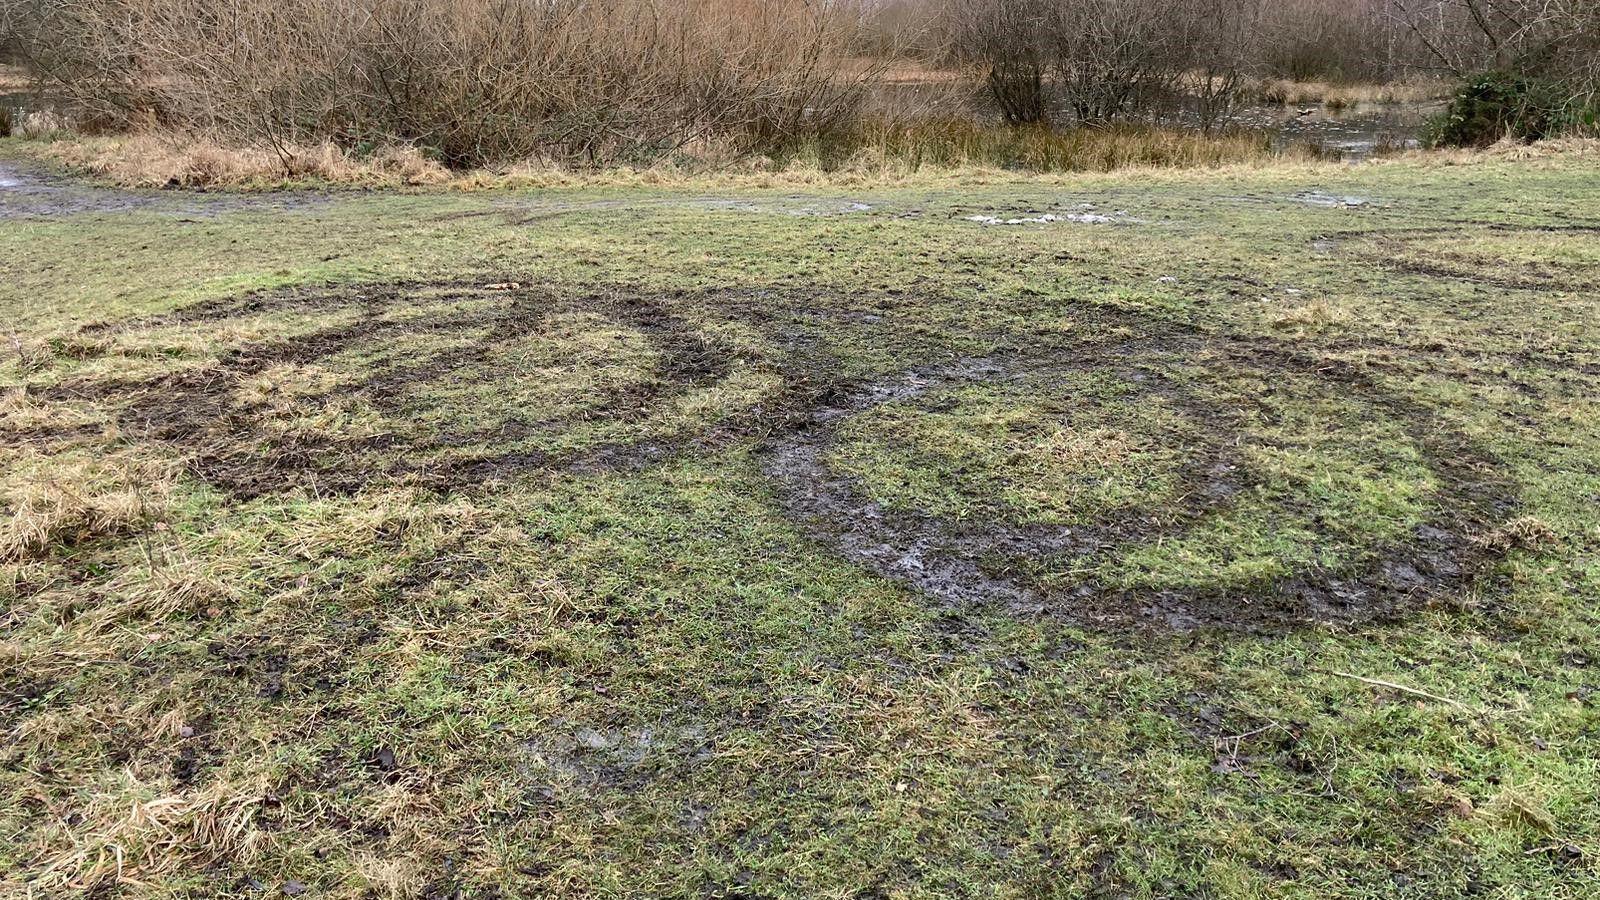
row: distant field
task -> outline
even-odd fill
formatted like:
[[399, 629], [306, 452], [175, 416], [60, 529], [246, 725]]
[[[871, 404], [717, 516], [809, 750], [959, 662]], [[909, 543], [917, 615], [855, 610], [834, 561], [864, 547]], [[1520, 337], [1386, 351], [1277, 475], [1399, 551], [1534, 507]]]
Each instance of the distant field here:
[[1600, 887], [1600, 187], [1592, 154], [1542, 158], [1023, 178], [973, 175], [803, 188], [708, 180], [663, 187], [237, 194], [116, 191], [0, 160], [0, 884], [17, 895], [432, 897], [1592, 897]]

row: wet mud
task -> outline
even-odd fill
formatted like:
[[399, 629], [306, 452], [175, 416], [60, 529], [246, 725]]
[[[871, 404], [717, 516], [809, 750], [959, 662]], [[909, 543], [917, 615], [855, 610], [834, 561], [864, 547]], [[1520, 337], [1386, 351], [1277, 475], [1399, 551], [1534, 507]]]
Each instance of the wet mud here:
[[1579, 235], [1600, 234], [1600, 225], [1574, 223], [1561, 225], [1518, 225], [1502, 223], [1390, 230], [1354, 236], [1341, 248], [1362, 261], [1399, 274], [1505, 290], [1538, 292], [1559, 291], [1574, 292], [1600, 290], [1600, 268], [1551, 263], [1524, 267], [1513, 266], [1488, 258], [1478, 259], [1452, 252], [1446, 247], [1425, 248], [1419, 245], [1431, 239], [1470, 238], [1476, 235]]

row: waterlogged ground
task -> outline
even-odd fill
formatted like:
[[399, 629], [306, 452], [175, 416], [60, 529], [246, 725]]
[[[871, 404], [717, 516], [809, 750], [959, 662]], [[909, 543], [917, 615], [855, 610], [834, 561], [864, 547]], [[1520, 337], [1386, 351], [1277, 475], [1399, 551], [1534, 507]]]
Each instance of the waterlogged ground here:
[[1600, 183], [1591, 157], [1447, 166], [1407, 162], [1250, 172], [756, 190], [716, 185], [481, 193], [208, 195], [109, 191], [14, 163], [0, 164], [0, 390], [0, 876], [8, 891], [39, 896], [1329, 897], [1592, 896], [1600, 885]]

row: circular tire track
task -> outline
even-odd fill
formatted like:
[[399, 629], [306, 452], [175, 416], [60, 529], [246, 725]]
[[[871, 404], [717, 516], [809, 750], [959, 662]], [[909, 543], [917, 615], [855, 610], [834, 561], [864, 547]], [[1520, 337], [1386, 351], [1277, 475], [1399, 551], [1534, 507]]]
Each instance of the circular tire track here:
[[[1019, 612], [1054, 614], [1087, 623], [1154, 621], [1180, 627], [1207, 625], [1254, 628], [1318, 621], [1360, 621], [1383, 617], [1469, 585], [1483, 565], [1486, 553], [1472, 537], [1503, 522], [1515, 505], [1513, 492], [1498, 474], [1499, 462], [1424, 406], [1385, 390], [1361, 372], [1340, 363], [1293, 353], [1269, 341], [1207, 337], [1150, 321], [1130, 321], [1141, 338], [1111, 346], [1019, 351], [942, 366], [915, 368], [848, 389], [815, 409], [800, 426], [770, 441], [767, 469], [784, 509], [840, 554], [947, 605], [998, 604]], [[941, 390], [1050, 370], [1123, 372], [1211, 429], [1201, 454], [1185, 459], [1179, 468], [1185, 489], [1181, 508], [1162, 508], [1164, 523], [1153, 527], [1148, 518], [1122, 514], [1070, 526], [1020, 526], [997, 521], [959, 522], [918, 511], [886, 508], [868, 497], [854, 477], [834, 471], [827, 462], [846, 420], [889, 403], [913, 400]], [[1035, 574], [1039, 560], [1067, 562], [1100, 559], [1130, 545], [1179, 538], [1229, 506], [1253, 478], [1234, 450], [1242, 426], [1237, 410], [1220, 410], [1189, 397], [1178, 383], [1138, 362], [1198, 353], [1213, 353], [1227, 366], [1248, 366], [1325, 384], [1330, 396], [1353, 397], [1402, 428], [1438, 484], [1426, 520], [1403, 539], [1374, 549], [1347, 566], [1303, 570], [1240, 588], [1128, 588], [1089, 579], [1065, 588], [1047, 583]]]
[[[379, 479], [400, 479], [440, 490], [469, 487], [531, 469], [609, 469], [646, 465], [703, 435], [684, 435], [595, 444], [565, 453], [530, 450], [519, 439], [566, 429], [585, 421], [637, 424], [678, 397], [727, 378], [740, 354], [691, 326], [646, 295], [616, 293], [566, 299], [511, 283], [405, 283], [335, 291], [266, 293], [204, 305], [142, 324], [176, 325], [225, 321], [246, 315], [279, 312], [355, 312], [353, 320], [296, 337], [253, 343], [224, 353], [214, 365], [138, 383], [99, 384], [68, 393], [72, 396], [122, 399], [121, 425], [127, 431], [188, 450], [195, 474], [245, 500], [303, 486], [325, 494], [350, 494]], [[308, 398], [313, 407], [342, 399], [358, 399], [403, 422], [420, 386], [442, 383], [488, 382], [517, 374], [498, 359], [515, 343], [537, 336], [555, 314], [593, 314], [639, 335], [656, 356], [655, 368], [643, 380], [603, 389], [576, 411], [537, 421], [514, 417], [488, 427], [446, 426], [431, 434], [384, 433], [361, 437], [298, 433], [289, 438], [268, 433], [262, 408], [240, 403], [236, 391], [246, 380], [283, 365], [314, 365], [346, 352], [385, 348], [407, 336], [487, 333], [420, 359], [380, 364], [324, 394]], [[487, 308], [420, 317], [392, 317], [424, 290], [430, 304], [492, 301]], [[456, 451], [446, 459], [429, 458], [435, 451]]]
[[[681, 434], [591, 445], [564, 454], [499, 448], [520, 426], [480, 430], [458, 427], [422, 438], [391, 434], [353, 440], [311, 436], [269, 446], [256, 413], [239, 407], [235, 391], [242, 380], [282, 364], [312, 364], [353, 348], [378, 346], [407, 334], [481, 329], [485, 335], [425, 359], [372, 367], [336, 396], [358, 396], [381, 410], [400, 411], [411, 388], [490, 364], [507, 343], [537, 334], [553, 313], [592, 313], [640, 335], [656, 353], [652, 378], [601, 393], [578, 416], [529, 423], [531, 430], [559, 430], [586, 420], [640, 422], [679, 396], [718, 383], [748, 359], [671, 312], [689, 298], [616, 291], [569, 299], [523, 288], [489, 293], [482, 283], [396, 283], [334, 291], [253, 294], [147, 322], [177, 325], [283, 311], [355, 311], [353, 318], [302, 337], [254, 343], [223, 355], [215, 365], [136, 384], [90, 386], [92, 394], [122, 401], [124, 428], [186, 449], [198, 475], [244, 499], [304, 487], [325, 493], [350, 493], [389, 478], [452, 491], [523, 472], [638, 469], [685, 452], [757, 441], [781, 509], [842, 556], [950, 606], [997, 605], [1025, 614], [1054, 614], [1094, 626], [1139, 622], [1255, 628], [1319, 621], [1362, 621], [1393, 614], [1472, 583], [1487, 554], [1473, 538], [1509, 519], [1516, 501], [1496, 459], [1425, 406], [1393, 392], [1351, 365], [1294, 352], [1274, 341], [1214, 336], [1135, 313], [1085, 307], [1083, 334], [1134, 334], [1133, 339], [1012, 338], [1011, 349], [950, 364], [915, 366], [878, 378], [846, 378], [830, 349], [828, 304], [804, 305], [718, 294], [694, 296], [697, 307], [751, 325], [767, 336], [783, 385], [730, 418]], [[1132, 515], [1058, 527], [961, 522], [876, 505], [853, 478], [830, 469], [828, 457], [846, 420], [880, 406], [949, 388], [1007, 379], [1023, 372], [1114, 372], [1171, 402], [1179, 413], [1207, 424], [1214, 436], [1176, 468], [1185, 490], [1159, 527]], [[1350, 397], [1403, 430], [1436, 482], [1426, 521], [1408, 535], [1338, 568], [1308, 569], [1243, 588], [1132, 589], [1090, 581], [1063, 587], [1039, 577], [1037, 562], [1097, 559], [1133, 543], [1179, 537], [1226, 509], [1253, 477], [1232, 446], [1243, 425], [1241, 410], [1206, 405], [1155, 362], [1200, 358], [1319, 382], [1330, 396]], [[403, 320], [385, 315], [410, 305], [423, 289], [433, 302], [497, 300], [486, 308]], [[443, 462], [428, 462], [428, 453], [445, 448], [464, 452]], [[900, 348], [925, 359], [935, 351], [919, 343]], [[886, 333], [885, 341], [923, 340]]]
[[1477, 236], [1513, 235], [1600, 235], [1600, 225], [1576, 224], [1548, 225], [1482, 224], [1464, 223], [1456, 226], [1427, 227], [1349, 233], [1341, 236], [1343, 245], [1359, 259], [1398, 274], [1446, 280], [1505, 290], [1540, 292], [1554, 291], [1579, 292], [1600, 288], [1600, 274], [1556, 270], [1544, 277], [1535, 277], [1502, 268], [1489, 270], [1490, 261], [1480, 262], [1454, 254], [1447, 248], [1437, 248], [1427, 254], [1416, 253], [1415, 247], [1430, 240], [1467, 239]]

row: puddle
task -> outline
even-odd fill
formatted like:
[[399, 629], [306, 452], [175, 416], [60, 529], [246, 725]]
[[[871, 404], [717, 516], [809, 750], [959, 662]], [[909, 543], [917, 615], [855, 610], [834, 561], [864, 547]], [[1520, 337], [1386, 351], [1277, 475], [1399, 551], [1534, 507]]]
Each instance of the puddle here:
[[[1386, 150], [1417, 148], [1428, 119], [1442, 109], [1442, 101], [1393, 103], [1365, 103], [1343, 108], [1330, 108], [1322, 103], [1301, 105], [1254, 103], [1238, 106], [1220, 126], [1225, 129], [1250, 131], [1264, 135], [1278, 152], [1300, 147], [1313, 147], [1318, 153], [1354, 163]], [[902, 115], [914, 109], [931, 118], [970, 118], [988, 124], [999, 124], [1001, 116], [985, 86], [975, 83], [915, 82], [877, 85], [867, 100], [871, 106]], [[1151, 119], [1159, 125], [1199, 131], [1202, 123], [1194, 98], [1175, 98], [1153, 113]], [[1072, 110], [1057, 101], [1050, 120], [1069, 126], [1076, 119]]]
[[301, 191], [266, 194], [213, 193], [193, 191], [132, 190], [100, 186], [83, 180], [50, 172], [39, 166], [11, 161], [0, 161], [0, 220], [51, 219], [74, 215], [150, 211], [178, 216], [207, 216], [229, 211], [270, 210], [280, 211], [320, 206], [330, 201], [328, 195]]
[[1294, 202], [1308, 205], [1331, 208], [1359, 208], [1374, 204], [1374, 199], [1355, 195], [1340, 195], [1329, 193], [1319, 190], [1300, 191], [1289, 198]]
[[[659, 201], [659, 205], [681, 206], [691, 208], [734, 211], [761, 214], [778, 214], [799, 217], [818, 217], [844, 215], [867, 212], [875, 208], [872, 204], [856, 200], [837, 198], [820, 198], [800, 196], [792, 196], [767, 200], [735, 198], [705, 197], [682, 201], [668, 200]], [[638, 205], [649, 205], [648, 201]]]
[[966, 216], [964, 220], [987, 226], [1009, 226], [1068, 223], [1099, 225], [1100, 224], [1141, 224], [1143, 220], [1129, 216], [1126, 210], [1118, 210], [1108, 213], [1096, 212], [1093, 204], [1081, 204], [1076, 212], [1053, 212], [1036, 215], [1011, 217], [1000, 215], [978, 214]]

